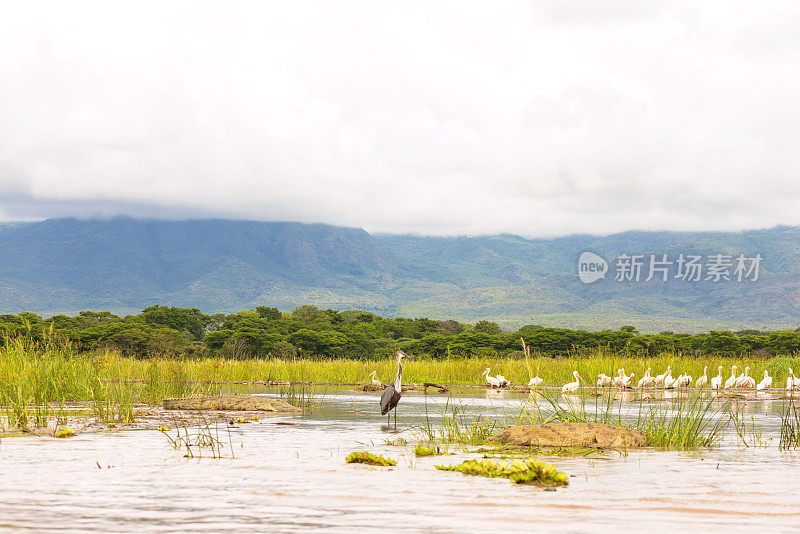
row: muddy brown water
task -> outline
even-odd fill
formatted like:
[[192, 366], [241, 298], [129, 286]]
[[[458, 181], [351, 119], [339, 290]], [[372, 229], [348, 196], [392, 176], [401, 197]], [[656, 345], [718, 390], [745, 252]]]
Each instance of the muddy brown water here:
[[[404, 394], [398, 416], [399, 433], [388, 431], [378, 408], [379, 393], [364, 393], [345, 388], [315, 387], [316, 408], [312, 413], [289, 417], [262, 417], [260, 422], [239, 425], [229, 431], [236, 458], [217, 459], [186, 459], [157, 431], [148, 430], [83, 434], [68, 440], [30, 436], [4, 439], [0, 445], [0, 530], [47, 532], [298, 532], [312, 529], [333, 532], [375, 532], [390, 529], [409, 532], [548, 531], [569, 532], [616, 532], [626, 529], [666, 532], [710, 530], [787, 532], [800, 530], [800, 453], [778, 451], [779, 412], [785, 402], [769, 394], [744, 402], [743, 413], [762, 430], [762, 447], [743, 447], [729, 429], [720, 445], [710, 450], [684, 452], [645, 450], [606, 454], [599, 458], [552, 457], [548, 460], [570, 476], [570, 487], [552, 491], [434, 469], [436, 463], [455, 463], [477, 455], [460, 452], [451, 456], [415, 458], [410, 447], [386, 444], [403, 437], [413, 442], [426, 418], [436, 424], [446, 403], [456, 404], [465, 415], [503, 418], [518, 411], [525, 396], [505, 392], [459, 391], [449, 395]], [[355, 450], [369, 450], [399, 461], [394, 469], [345, 464], [343, 457]], [[638, 410], [639, 400], [630, 395], [622, 399], [626, 410]], [[263, 394], [276, 395], [277, 389], [264, 388]]]

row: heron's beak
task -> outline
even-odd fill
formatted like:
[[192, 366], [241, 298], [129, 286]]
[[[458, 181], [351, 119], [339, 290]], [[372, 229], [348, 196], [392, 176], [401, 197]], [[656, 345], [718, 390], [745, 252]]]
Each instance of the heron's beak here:
[[409, 355], [405, 353], [401, 350], [398, 350], [397, 354], [402, 357], [413, 359], [413, 356]]

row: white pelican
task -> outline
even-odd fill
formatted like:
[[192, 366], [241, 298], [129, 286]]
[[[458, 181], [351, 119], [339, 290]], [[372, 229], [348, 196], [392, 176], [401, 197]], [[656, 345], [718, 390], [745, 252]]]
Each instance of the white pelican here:
[[543, 383], [543, 379], [538, 376], [534, 377], [529, 380], [528, 387], [537, 387]]
[[486, 377], [486, 382], [493, 388], [498, 387], [499, 389], [500, 385], [500, 381], [495, 377], [489, 376], [490, 368], [487, 367], [481, 375]]
[[684, 372], [683, 375], [682, 384], [680, 384], [684, 387], [689, 387], [691, 384], [693, 380], [692, 376], [687, 373]]
[[655, 378], [651, 376], [651, 369], [652, 368], [648, 367], [643, 377], [638, 381], [637, 386], [638, 388], [642, 388], [650, 386], [655, 383]]
[[735, 387], [738, 378], [736, 374], [737, 367], [734, 365], [731, 369], [731, 376], [726, 380], [724, 385], [724, 389], [730, 389], [734, 387]]
[[746, 381], [745, 375], [744, 371], [737, 376], [735, 386], [736, 388], [743, 387]]
[[502, 375], [497, 374], [499, 375], [496, 375], [496, 379], [499, 381], [500, 387], [508, 387], [511, 383]]
[[759, 382], [756, 388], [759, 391], [763, 390], [772, 386], [772, 377], [770, 377], [767, 370], [764, 370], [764, 375], [763, 379]]
[[380, 386], [382, 385], [382, 381], [375, 379], [376, 371], [372, 371], [372, 373], [368, 376], [370, 376], [371, 382], [373, 385]]
[[715, 390], [719, 390], [722, 385], [722, 379], [723, 381], [722, 372], [723, 367], [722, 366], [718, 366], [718, 375], [712, 378], [711, 381], [711, 388]]
[[623, 374], [621, 383], [621, 387], [626, 388], [626, 389], [630, 387], [635, 374], [633, 371], [630, 375], [626, 376]]
[[749, 376], [750, 367], [746, 365], [744, 373], [737, 378], [736, 386], [743, 388], [755, 388], [756, 386], [755, 380]]
[[624, 368], [620, 368], [622, 369], [618, 369], [618, 374], [613, 379], [613, 385], [618, 387], [622, 387], [622, 384], [624, 376]]
[[797, 386], [797, 379], [796, 379], [792, 369], [790, 368], [788, 372], [789, 374], [787, 377], [786, 386], [786, 390], [789, 391], [793, 391]]
[[573, 371], [573, 376], [576, 380], [574, 382], [570, 382], [566, 384], [562, 387], [562, 393], [570, 392], [574, 392], [579, 388], [580, 384], [581, 377], [577, 371]]
[[665, 379], [669, 374], [671, 377], [671, 366], [668, 366], [666, 372], [662, 374], [655, 377], [655, 381], [654, 385], [657, 386], [663, 386], [664, 384]]
[[612, 383], [612, 379], [610, 376], [603, 374], [605, 373], [600, 373], [598, 376], [597, 383], [597, 387], [603, 387], [610, 386]]
[[[677, 389], [681, 387], [682, 386], [682, 382], [684, 379], [684, 374], [680, 374], [673, 380], [672, 385], [672, 389]], [[666, 385], [666, 379], [665, 381], [665, 387]]]
[[672, 377], [670, 368], [668, 368], [668, 374], [664, 377], [663, 384], [664, 388], [671, 389], [675, 387], [675, 383], [676, 381], [677, 380]]
[[679, 389], [688, 385], [691, 380], [691, 378], [684, 372], [674, 379], [672, 384], [672, 388], [676, 388]]
[[697, 388], [704, 388], [708, 381], [707, 372], [708, 366], [704, 366], [704, 371], [702, 376], [698, 378], [695, 384]]

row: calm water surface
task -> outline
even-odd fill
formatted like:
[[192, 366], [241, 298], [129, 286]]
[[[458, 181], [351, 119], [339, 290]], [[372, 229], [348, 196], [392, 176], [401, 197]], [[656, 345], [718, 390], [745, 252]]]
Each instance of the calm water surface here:
[[[745, 448], [729, 435], [718, 448], [696, 452], [635, 451], [623, 456], [615, 452], [599, 459], [553, 458], [549, 460], [570, 476], [570, 487], [551, 491], [515, 485], [504, 479], [488, 479], [434, 470], [434, 464], [459, 462], [471, 454], [416, 459], [410, 448], [386, 444], [402, 436], [414, 440], [414, 428], [424, 424], [426, 407], [432, 421], [437, 421], [448, 397], [407, 392], [400, 403], [399, 434], [387, 431], [378, 410], [378, 393], [361, 393], [341, 388], [315, 388], [319, 407], [308, 416], [269, 418], [231, 430], [235, 459], [187, 459], [171, 448], [162, 434], [156, 431], [83, 434], [68, 440], [32, 437], [3, 439], [0, 449], [0, 530], [46, 532], [297, 532], [311, 529], [336, 532], [375, 532], [390, 529], [411, 532], [546, 531], [573, 532], [618, 532], [620, 528], [665, 532], [710, 530], [787, 532], [800, 530], [800, 453], [777, 450], [780, 400], [768, 399], [746, 402], [745, 414], [765, 429], [762, 440], [774, 439], [768, 447]], [[463, 392], [451, 398], [466, 414], [515, 414], [525, 396], [510, 394], [486, 396], [482, 391]], [[374, 468], [343, 463], [348, 452], [366, 449], [399, 460], [396, 468]], [[629, 398], [631, 410], [639, 410], [637, 399]]]

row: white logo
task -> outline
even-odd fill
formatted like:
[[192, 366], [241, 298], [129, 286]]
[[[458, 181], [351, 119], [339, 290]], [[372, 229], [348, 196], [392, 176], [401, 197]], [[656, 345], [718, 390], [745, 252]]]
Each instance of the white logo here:
[[578, 275], [581, 282], [585, 284], [590, 284], [600, 279], [604, 278], [608, 270], [608, 263], [603, 258], [596, 254], [585, 250], [580, 256], [578, 260]]

